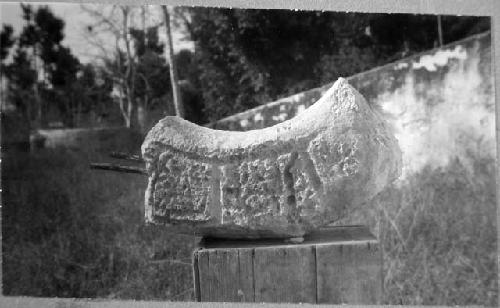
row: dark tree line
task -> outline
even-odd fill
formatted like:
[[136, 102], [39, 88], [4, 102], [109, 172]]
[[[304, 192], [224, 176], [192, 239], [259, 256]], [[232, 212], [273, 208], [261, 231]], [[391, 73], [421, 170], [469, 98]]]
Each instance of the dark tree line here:
[[[184, 26], [186, 38], [195, 42], [195, 50], [176, 50], [175, 57], [185, 118], [200, 124], [219, 119], [273, 100], [334, 81], [340, 76], [347, 76], [438, 46], [441, 40], [444, 44], [490, 29], [489, 18], [441, 16], [441, 39], [436, 15], [373, 14], [277, 10], [252, 10], [205, 8], [175, 8], [170, 15], [174, 24]], [[79, 115], [93, 111], [105, 116], [111, 113], [120, 114], [113, 91], [120, 85], [126, 88], [120, 100], [126, 96], [133, 108], [128, 109], [120, 104], [125, 126], [144, 127], [148, 113], [175, 114], [168, 62], [165, 58], [165, 47], [159, 40], [160, 25], [141, 27], [126, 25], [131, 50], [120, 49], [102, 65], [80, 63], [67, 47], [62, 46], [64, 22], [52, 14], [47, 7], [32, 8], [23, 4], [24, 29], [19, 36], [14, 38], [12, 28], [4, 25], [1, 40], [2, 71], [9, 81], [8, 99], [25, 112], [33, 122], [43, 126], [41, 113], [50, 106], [61, 113], [67, 126], [79, 126]], [[9, 50], [13, 50], [12, 62], [5, 64]]]
[[[172, 89], [169, 74], [169, 65], [164, 56], [164, 47], [159, 38], [159, 25], [141, 28], [130, 24], [125, 30], [130, 50], [117, 49], [113, 56], [102, 61], [91, 63], [81, 63], [68, 47], [63, 45], [64, 33], [64, 21], [53, 14], [48, 6], [34, 7], [22, 4], [24, 26], [19, 34], [15, 35], [12, 26], [4, 24], [1, 33], [1, 71], [7, 85], [2, 97], [12, 105], [23, 115], [32, 128], [40, 128], [47, 127], [51, 121], [62, 120], [64, 127], [76, 127], [86, 125], [82, 118], [92, 113], [104, 122], [117, 119], [125, 126], [144, 129], [148, 111], [152, 110], [162, 115], [173, 114], [171, 98]], [[188, 106], [191, 101], [198, 99], [193, 87], [185, 83], [183, 90], [187, 92], [185, 96], [188, 111], [193, 109]], [[175, 55], [181, 65], [191, 65], [192, 52], [184, 50]], [[196, 122], [200, 122], [191, 111], [185, 118]], [[120, 101], [124, 96], [132, 103], [127, 106], [120, 105]], [[127, 86], [123, 96], [119, 90], [124, 88], [123, 84]], [[88, 26], [88, 32], [92, 35], [92, 27]]]
[[[105, 81], [101, 82], [96, 78], [97, 70], [94, 66], [81, 64], [68, 47], [63, 46], [62, 42], [64, 38], [64, 21], [53, 14], [48, 7], [44, 6], [35, 9], [31, 6], [21, 4], [23, 15], [24, 26], [19, 35], [14, 37], [11, 25], [3, 25], [1, 36], [1, 67], [2, 73], [8, 82], [4, 98], [19, 110], [31, 125], [36, 128], [46, 126], [47, 117], [43, 117], [49, 110], [57, 111], [66, 126], [73, 126], [78, 125], [78, 115], [85, 111], [99, 107], [94, 104], [98, 101], [96, 97], [103, 97], [110, 89], [110, 84]], [[13, 54], [10, 62], [6, 61], [9, 53]]]
[[[233, 114], [269, 101], [336, 80], [340, 76], [347, 76], [438, 46], [438, 36], [437, 17], [429, 15], [391, 14], [373, 14], [277, 10], [253, 10], [189, 8], [190, 21], [186, 21], [189, 33], [196, 44], [196, 58], [197, 80], [193, 81], [202, 92], [207, 119], [211, 121]], [[443, 40], [444, 44], [490, 29], [490, 18], [442, 16]]]

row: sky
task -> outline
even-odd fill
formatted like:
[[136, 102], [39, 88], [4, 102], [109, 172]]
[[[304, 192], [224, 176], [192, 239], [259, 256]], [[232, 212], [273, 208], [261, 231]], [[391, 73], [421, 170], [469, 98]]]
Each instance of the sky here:
[[[95, 58], [89, 52], [89, 50], [96, 50], [96, 47], [90, 45], [87, 40], [83, 39], [83, 34], [87, 25], [93, 24], [93, 18], [82, 10], [80, 4], [66, 3], [46, 3], [56, 16], [64, 20], [65, 24], [65, 38], [63, 44], [71, 49], [74, 55], [78, 57], [83, 62], [90, 62]], [[17, 35], [23, 27], [22, 12], [19, 3], [0, 3], [0, 22], [3, 24], [9, 24], [13, 26]], [[173, 31], [174, 50], [180, 50], [185, 48], [189, 49], [193, 49], [193, 42], [183, 40], [183, 35], [178, 31]], [[165, 39], [164, 31], [160, 31], [160, 39], [163, 40]], [[31, 4], [36, 7], [38, 5]]]

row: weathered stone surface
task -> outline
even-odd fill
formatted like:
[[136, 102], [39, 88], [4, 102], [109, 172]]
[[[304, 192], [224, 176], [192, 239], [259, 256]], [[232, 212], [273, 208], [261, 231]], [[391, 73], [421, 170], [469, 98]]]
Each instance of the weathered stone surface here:
[[177, 117], [165, 117], [148, 134], [142, 146], [142, 154], [146, 162], [149, 175], [149, 182], [146, 194], [146, 221], [175, 225], [178, 231], [225, 237], [298, 237], [308, 231], [343, 218], [359, 206], [365, 204], [388, 184], [399, 177], [401, 170], [401, 154], [398, 144], [378, 112], [371, 109], [362, 96], [343, 79], [339, 79], [321, 99], [295, 118], [264, 129], [242, 132], [218, 131], [196, 125]]

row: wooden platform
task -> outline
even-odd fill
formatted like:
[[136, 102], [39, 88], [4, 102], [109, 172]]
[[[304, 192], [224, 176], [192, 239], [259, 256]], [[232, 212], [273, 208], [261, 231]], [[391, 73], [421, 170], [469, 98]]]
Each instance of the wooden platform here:
[[295, 244], [282, 239], [270, 240], [238, 240], [202, 239], [193, 254], [193, 269], [195, 281], [195, 292], [197, 301], [210, 302], [262, 302], [352, 304], [380, 304], [382, 296], [382, 258], [376, 238], [363, 226], [349, 226], [345, 227], [328, 227], [305, 236], [302, 243]]

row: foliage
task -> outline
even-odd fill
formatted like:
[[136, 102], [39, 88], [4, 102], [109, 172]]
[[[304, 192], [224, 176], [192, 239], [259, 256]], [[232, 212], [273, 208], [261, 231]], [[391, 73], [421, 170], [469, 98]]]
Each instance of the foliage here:
[[[94, 45], [99, 46], [103, 43], [95, 38], [104, 32], [115, 39], [115, 44], [102, 49], [102, 55], [104, 67], [114, 84], [114, 97], [118, 103], [126, 126], [137, 128], [144, 132], [149, 129], [152, 121], [157, 120], [158, 114], [162, 116], [174, 114], [173, 90], [172, 85], [180, 81], [171, 82], [170, 71], [172, 60], [178, 59], [175, 55], [172, 59], [165, 59], [166, 47], [159, 39], [159, 32], [166, 23], [157, 21], [157, 15], [160, 11], [160, 7], [136, 7], [116, 5], [107, 7], [103, 10], [102, 6], [93, 7], [85, 7], [85, 11], [95, 20], [95, 24], [88, 27], [88, 34], [93, 40]], [[187, 118], [195, 121], [199, 120], [197, 115], [188, 115]], [[192, 55], [189, 50], [187, 56]], [[185, 69], [181, 65], [180, 69]]]
[[7, 25], [5, 23], [2, 27], [2, 31], [0, 33], [0, 61], [3, 62], [6, 58], [8, 56], [9, 50], [13, 45], [16, 42], [13, 38], [13, 29], [11, 25]]
[[[184, 21], [191, 37], [196, 42], [196, 59], [199, 72], [198, 81], [203, 97], [208, 118], [213, 121], [276, 99], [331, 82], [341, 76], [345, 77], [401, 58], [416, 52], [435, 47], [438, 41], [436, 16], [400, 14], [373, 14], [303, 11], [299, 13], [286, 10], [249, 10], [210, 8], [189, 8], [190, 19]], [[489, 18], [444, 16], [442, 17], [444, 42], [449, 42], [489, 29]]]
[[[58, 112], [67, 126], [79, 126], [79, 114], [84, 110], [98, 109], [109, 102], [110, 85], [103, 80], [100, 85], [95, 75], [96, 70], [88, 65], [83, 66], [67, 47], [61, 45], [64, 38], [64, 24], [63, 20], [55, 16], [47, 6], [42, 6], [35, 9], [29, 5], [21, 4], [23, 14], [24, 26], [18, 37], [13, 37], [8, 27], [3, 27], [2, 36], [8, 43], [2, 49], [2, 57], [7, 57], [14, 48], [12, 61], [4, 66], [5, 76], [8, 80], [7, 99], [31, 122], [35, 121], [37, 126], [45, 126], [50, 119], [50, 113]], [[99, 98], [98, 102], [91, 100], [95, 98]]]
[[78, 69], [79, 62], [71, 53], [68, 48], [61, 45], [64, 36], [63, 32], [64, 26], [63, 20], [53, 15], [49, 8], [45, 6], [39, 7], [35, 12], [30, 5], [21, 5], [24, 14], [23, 15], [25, 25], [19, 37], [19, 48], [27, 48], [31, 49], [35, 57], [41, 57], [43, 73], [48, 75], [47, 81], [53, 86], [58, 87], [63, 86], [73, 80]]
[[36, 70], [32, 68], [31, 63], [26, 51], [18, 49], [14, 55], [12, 64], [7, 65], [2, 69], [9, 80], [7, 91], [7, 99], [25, 116], [29, 119], [32, 116], [29, 111], [29, 104], [26, 103], [34, 100], [33, 87], [36, 81]]
[[[179, 31], [184, 30], [186, 36], [195, 42], [195, 51], [177, 51], [174, 59], [178, 60], [179, 82], [182, 94], [187, 91], [186, 118], [199, 124], [216, 120], [279, 98], [331, 82], [341, 76], [348, 76], [436, 46], [438, 41], [437, 17], [429, 15], [393, 14], [371, 14], [309, 11], [224, 9], [216, 8], [178, 8], [173, 9], [172, 23]], [[132, 126], [139, 125], [143, 131], [148, 128], [147, 119], [141, 119], [137, 107], [147, 113], [172, 114], [172, 93], [168, 62], [164, 57], [164, 46], [160, 42], [158, 32], [161, 26], [160, 22], [145, 24], [157, 10], [123, 6], [108, 6], [112, 9], [109, 14], [100, 8], [86, 10], [95, 20], [95, 24], [88, 26], [88, 39], [97, 38], [103, 31], [115, 37], [107, 42], [95, 41], [94, 45], [103, 51], [106, 65], [102, 68], [94, 62], [94, 70], [107, 72], [106, 79], [111, 80], [113, 86], [100, 94], [102, 105], [110, 105], [112, 92], [119, 104], [125, 125]], [[62, 46], [64, 23], [45, 6], [35, 10], [23, 4], [25, 26], [19, 38], [19, 48], [25, 51], [32, 69], [40, 71], [46, 80], [40, 92], [50, 90], [48, 96], [67, 119], [68, 125], [76, 125], [79, 110], [86, 110], [89, 102], [70, 101], [66, 91], [71, 88], [81, 67], [66, 47]], [[443, 42], [447, 43], [489, 29], [489, 18], [442, 16]], [[38, 68], [33, 65], [33, 53], [38, 54], [43, 65]], [[8, 43], [12, 35], [8, 27], [2, 31], [3, 39]], [[2, 46], [2, 57], [7, 51], [9, 43]], [[49, 88], [52, 84], [60, 89], [54, 92]]]

